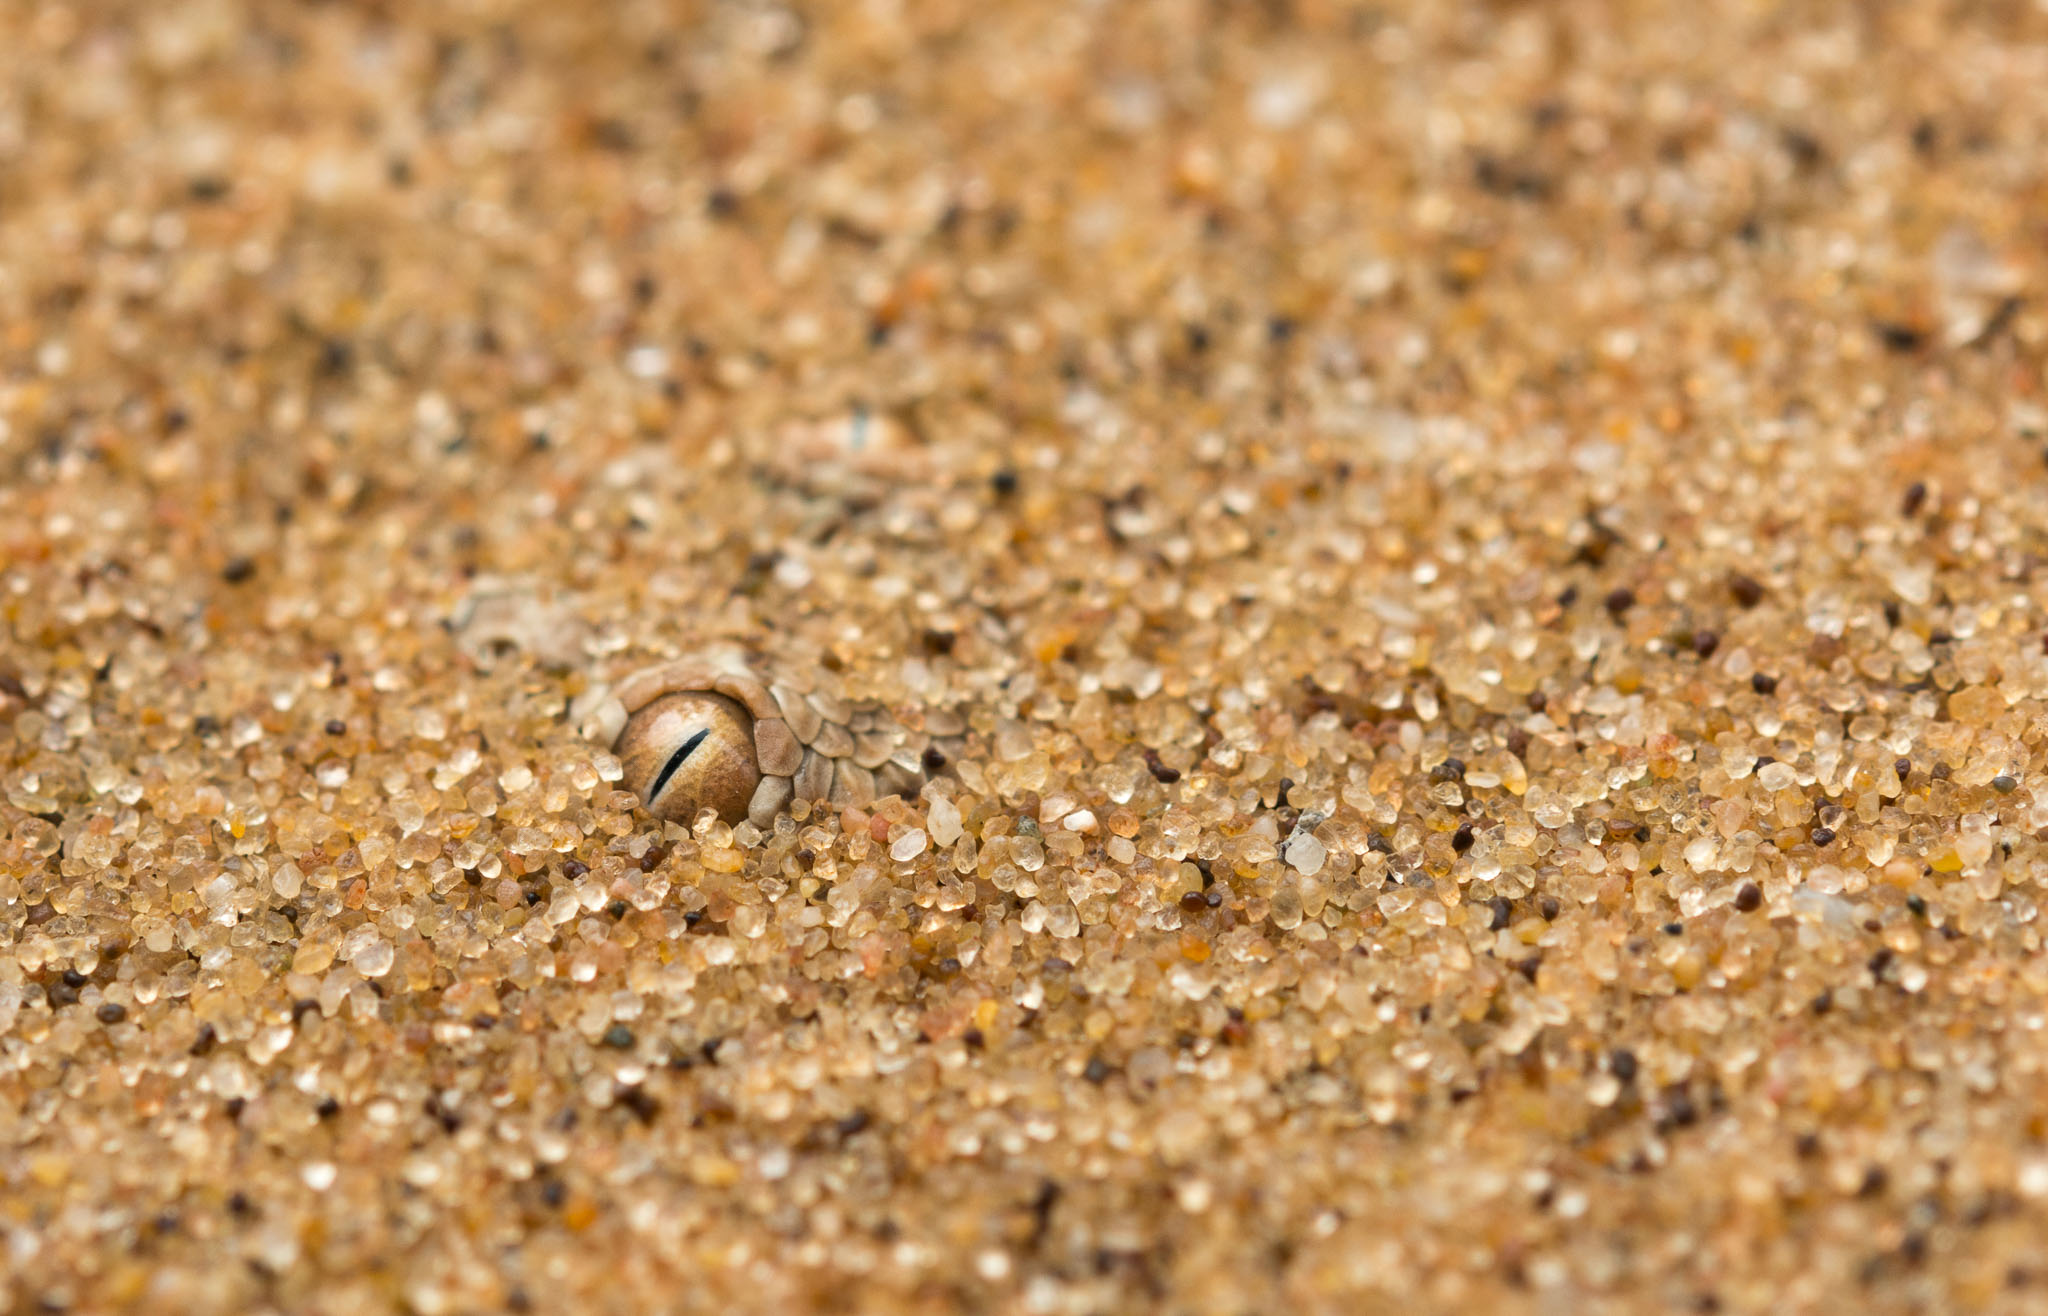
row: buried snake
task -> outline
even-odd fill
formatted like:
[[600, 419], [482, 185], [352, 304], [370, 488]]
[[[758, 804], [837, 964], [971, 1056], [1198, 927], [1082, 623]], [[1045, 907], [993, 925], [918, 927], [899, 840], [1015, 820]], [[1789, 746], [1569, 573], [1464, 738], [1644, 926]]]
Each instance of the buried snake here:
[[797, 678], [766, 674], [737, 652], [710, 651], [641, 668], [616, 681], [592, 685], [571, 709], [585, 735], [610, 749], [623, 766], [622, 784], [652, 817], [687, 825], [708, 808], [729, 824], [745, 819], [765, 828], [796, 799], [860, 809], [887, 795], [915, 796], [927, 777], [942, 770], [963, 747], [967, 724], [956, 710], [933, 708], [923, 711], [920, 726], [907, 725], [880, 702], [848, 700]]

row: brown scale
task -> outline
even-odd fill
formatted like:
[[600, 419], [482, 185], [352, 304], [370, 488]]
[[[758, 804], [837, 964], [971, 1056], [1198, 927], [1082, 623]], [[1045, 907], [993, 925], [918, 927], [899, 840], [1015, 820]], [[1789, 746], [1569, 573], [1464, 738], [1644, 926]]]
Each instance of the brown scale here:
[[798, 681], [768, 681], [738, 662], [689, 657], [641, 669], [608, 688], [599, 686], [586, 700], [585, 732], [610, 745], [624, 766], [623, 783], [655, 818], [687, 823], [708, 807], [730, 824], [745, 818], [765, 828], [796, 799], [861, 808], [887, 795], [914, 796], [924, 781], [927, 750], [935, 748], [947, 763], [956, 758], [964, 722], [951, 710], [926, 710], [923, 732], [904, 727], [881, 706], [856, 704], [824, 692], [802, 690]]

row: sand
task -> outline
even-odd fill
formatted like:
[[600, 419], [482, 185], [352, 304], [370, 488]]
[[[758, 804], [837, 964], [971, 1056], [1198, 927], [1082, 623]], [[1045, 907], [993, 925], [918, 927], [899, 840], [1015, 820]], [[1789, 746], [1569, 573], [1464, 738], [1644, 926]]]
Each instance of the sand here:
[[[2048, 975], [2038, 914], [2048, 874], [2048, 312], [2048, 9], [2035, 5], [924, 3], [21, 3], [0, 10], [0, 1307], [76, 1312], [2023, 1312], [2048, 1301]], [[717, 648], [949, 749], [904, 792], [841, 807], [798, 798], [767, 824], [653, 820], [577, 720], [578, 698], [638, 666]]]

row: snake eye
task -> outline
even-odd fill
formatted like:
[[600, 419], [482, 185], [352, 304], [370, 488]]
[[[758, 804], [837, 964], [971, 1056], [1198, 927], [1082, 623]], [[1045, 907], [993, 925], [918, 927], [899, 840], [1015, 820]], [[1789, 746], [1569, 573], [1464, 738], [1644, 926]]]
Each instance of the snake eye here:
[[761, 778], [753, 717], [737, 700], [705, 691], [668, 693], [644, 705], [629, 717], [614, 747], [624, 769], [623, 785], [638, 796], [653, 816], [688, 825], [704, 807], [714, 809], [728, 824], [744, 818]]

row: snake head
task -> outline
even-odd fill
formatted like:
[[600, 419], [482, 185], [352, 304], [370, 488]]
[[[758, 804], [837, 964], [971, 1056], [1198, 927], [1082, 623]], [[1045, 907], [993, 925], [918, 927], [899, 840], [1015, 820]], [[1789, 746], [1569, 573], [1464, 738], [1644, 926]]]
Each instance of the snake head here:
[[572, 708], [586, 736], [610, 747], [623, 766], [622, 783], [653, 817], [689, 825], [707, 807], [730, 824], [744, 818], [765, 829], [795, 799], [864, 808], [881, 794], [915, 795], [927, 774], [947, 762], [964, 727], [957, 715], [930, 709], [925, 716], [931, 733], [912, 733], [877, 704], [853, 704], [825, 693], [764, 680], [740, 654], [719, 652], [643, 668], [612, 685], [593, 685]]

